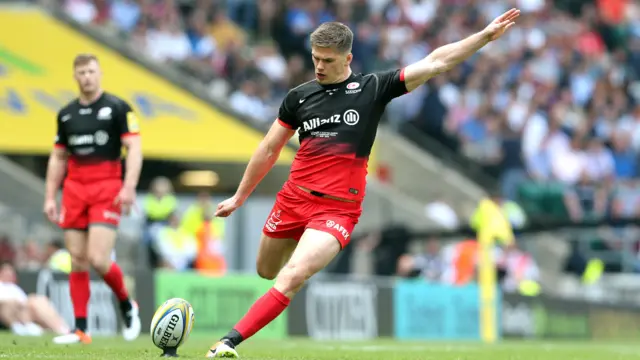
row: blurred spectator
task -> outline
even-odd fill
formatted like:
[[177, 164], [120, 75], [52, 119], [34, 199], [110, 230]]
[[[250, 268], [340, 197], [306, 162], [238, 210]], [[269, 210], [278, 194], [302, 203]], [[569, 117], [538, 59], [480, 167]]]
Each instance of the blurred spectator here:
[[229, 99], [229, 102], [232, 108], [237, 112], [245, 116], [261, 121], [271, 121], [275, 112], [270, 112], [264, 101], [264, 96], [262, 96], [260, 86], [254, 80], [245, 80], [239, 89], [232, 94]]
[[196, 202], [187, 209], [182, 218], [181, 227], [185, 232], [193, 236], [196, 236], [197, 232], [201, 229], [205, 220], [205, 214], [211, 214], [216, 210], [209, 193], [205, 192], [199, 192]]
[[0, 263], [8, 263], [12, 264], [15, 263], [17, 253], [11, 241], [8, 237], [4, 235], [0, 235]]
[[381, 230], [369, 234], [358, 243], [360, 249], [372, 253], [374, 270], [374, 275], [383, 276], [393, 276], [398, 271], [398, 259], [404, 254], [408, 253], [408, 245], [411, 239], [409, 230], [404, 224], [389, 224]]
[[75, 20], [81, 23], [87, 24], [92, 22], [96, 19], [98, 10], [93, 1], [87, 0], [64, 0], [65, 7], [64, 8], [67, 13]]
[[226, 264], [224, 248], [225, 223], [223, 218], [218, 218], [213, 216], [213, 209], [209, 208], [203, 212], [203, 220], [200, 227], [196, 232], [197, 246], [197, 254], [193, 267], [203, 274], [219, 276], [223, 275], [226, 271]]
[[116, 26], [116, 28], [126, 34], [132, 32], [136, 26], [141, 16], [141, 7], [137, 0], [113, 0], [110, 14], [112, 23]]
[[436, 199], [436, 200], [426, 205], [425, 210], [425, 216], [435, 222], [439, 225], [447, 229], [457, 229], [460, 225], [459, 218], [452, 206], [444, 199]]
[[48, 268], [53, 271], [67, 273], [71, 273], [71, 257], [69, 253], [66, 249], [64, 245], [63, 241], [57, 239], [48, 243], [46, 249], [44, 259], [46, 263]]
[[192, 53], [192, 49], [191, 44], [187, 35], [180, 27], [179, 19], [171, 15], [158, 24], [158, 27], [147, 32], [146, 43], [146, 50], [149, 56], [153, 59], [160, 62], [182, 62], [188, 60]]
[[159, 262], [161, 266], [178, 271], [183, 271], [189, 269], [197, 254], [197, 242], [193, 235], [187, 232], [180, 227], [180, 218], [176, 215], [172, 215], [169, 219], [168, 224], [159, 228], [156, 232], [154, 246], [159, 258]]
[[540, 271], [535, 261], [531, 255], [517, 248], [516, 243], [513, 243], [496, 252], [496, 263], [499, 270], [504, 271], [504, 276], [501, 282], [503, 290], [507, 292], [519, 292], [523, 290], [521, 286], [528, 283], [537, 283], [540, 279]]
[[158, 177], [152, 180], [150, 187], [150, 193], [144, 198], [144, 214], [145, 212], [147, 227], [157, 223], [167, 222], [168, 218], [177, 210], [177, 200], [173, 193], [173, 187], [169, 179], [165, 177]]
[[16, 267], [22, 270], [38, 270], [42, 267], [42, 263], [43, 257], [39, 245], [35, 241], [29, 240], [23, 245], [16, 264]]
[[638, 174], [637, 168], [638, 166], [638, 156], [631, 146], [631, 137], [628, 133], [620, 131], [615, 134], [612, 139], [613, 145], [613, 153], [612, 153], [615, 171], [615, 177], [619, 179], [624, 179], [637, 178]]
[[577, 183], [573, 187], [565, 189], [564, 201], [570, 217], [573, 221], [578, 222], [601, 217], [605, 215], [608, 207], [608, 192], [606, 187], [590, 179], [586, 171], [583, 171]]
[[17, 280], [14, 268], [9, 263], [0, 264], [0, 322], [12, 330], [14, 334], [22, 336], [39, 336], [43, 334], [43, 329], [50, 330], [58, 334], [66, 334], [70, 331], [68, 326], [46, 297], [38, 295], [27, 295], [16, 283]]
[[152, 180], [150, 187], [150, 192], [144, 199], [145, 226], [144, 233], [144, 242], [147, 246], [149, 256], [150, 266], [153, 268], [157, 266], [158, 260], [153, 243], [153, 237], [157, 227], [166, 225], [170, 216], [177, 211], [177, 200], [173, 193], [173, 187], [169, 179], [165, 177], [158, 177]]
[[435, 238], [430, 238], [425, 243], [425, 250], [423, 254], [413, 255], [406, 254], [401, 256], [398, 260], [398, 275], [405, 277], [413, 277], [418, 276], [428, 282], [439, 282], [445, 269], [445, 263], [440, 253], [440, 245], [439, 240]]

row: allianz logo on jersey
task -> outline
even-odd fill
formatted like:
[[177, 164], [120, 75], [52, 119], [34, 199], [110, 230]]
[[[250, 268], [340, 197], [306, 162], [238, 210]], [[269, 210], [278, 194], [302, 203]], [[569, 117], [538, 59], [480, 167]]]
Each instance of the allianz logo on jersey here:
[[71, 135], [68, 140], [69, 146], [76, 146], [91, 145], [95, 144], [101, 146], [106, 144], [109, 140], [109, 136], [107, 132], [102, 130], [98, 130], [95, 134]]
[[303, 131], [309, 131], [317, 128], [321, 126], [326, 124], [337, 123], [344, 123], [351, 126], [356, 125], [359, 121], [360, 115], [356, 110], [350, 109], [341, 114], [335, 114], [327, 118], [319, 118], [319, 117], [304, 121], [303, 124]]

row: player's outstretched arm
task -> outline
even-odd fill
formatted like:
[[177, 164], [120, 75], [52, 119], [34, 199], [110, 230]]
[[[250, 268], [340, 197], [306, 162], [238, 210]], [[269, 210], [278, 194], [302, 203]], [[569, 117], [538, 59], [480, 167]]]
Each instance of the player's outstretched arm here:
[[275, 121], [265, 137], [261, 142], [251, 158], [238, 188], [234, 197], [241, 205], [245, 201], [264, 177], [270, 170], [278, 159], [282, 149], [294, 134], [295, 130], [290, 129], [280, 124], [280, 121]]
[[407, 91], [411, 91], [423, 84], [431, 78], [441, 73], [448, 71], [471, 56], [491, 41], [498, 39], [507, 30], [512, 27], [515, 23], [516, 18], [520, 15], [520, 11], [514, 8], [506, 12], [492, 21], [485, 29], [462, 40], [457, 42], [445, 45], [436, 49], [425, 58], [405, 68], [404, 73], [405, 84]]

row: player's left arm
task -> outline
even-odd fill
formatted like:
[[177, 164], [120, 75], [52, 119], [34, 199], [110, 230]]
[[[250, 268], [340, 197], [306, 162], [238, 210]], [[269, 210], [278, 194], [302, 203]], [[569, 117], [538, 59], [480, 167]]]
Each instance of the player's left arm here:
[[406, 90], [409, 92], [415, 89], [433, 77], [437, 75], [448, 71], [471, 56], [487, 44], [499, 38], [510, 28], [516, 23], [514, 22], [521, 12], [517, 9], [511, 9], [493, 20], [485, 29], [466, 38], [460, 41], [442, 46], [436, 49], [425, 58], [417, 62], [406, 67], [403, 73]]
[[122, 108], [118, 115], [118, 122], [122, 144], [127, 150], [125, 165], [126, 166], [125, 173], [124, 186], [134, 190], [137, 187], [141, 171], [143, 159], [139, 124], [139, 120], [131, 107], [127, 103], [123, 103]]

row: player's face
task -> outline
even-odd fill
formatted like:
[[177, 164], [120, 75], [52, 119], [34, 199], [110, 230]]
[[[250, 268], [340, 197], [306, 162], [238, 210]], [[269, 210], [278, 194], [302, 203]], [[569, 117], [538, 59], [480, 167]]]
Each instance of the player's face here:
[[332, 84], [344, 80], [344, 77], [351, 62], [352, 57], [352, 53], [340, 53], [334, 48], [312, 47], [312, 57], [315, 68], [315, 74], [317, 81], [321, 84]]
[[101, 73], [99, 65], [96, 61], [91, 61], [88, 63], [83, 65], [79, 65], [75, 68], [74, 73], [74, 77], [78, 84], [79, 88], [82, 93], [92, 93], [96, 92], [100, 89], [101, 83]]

